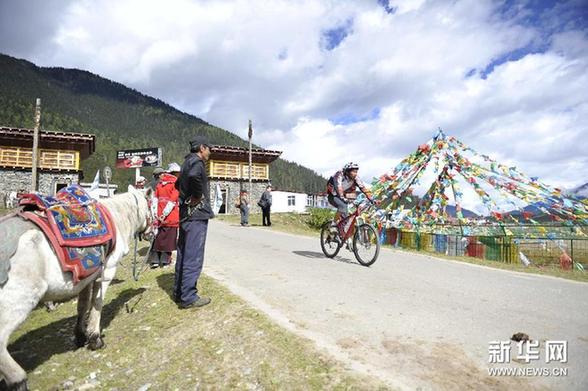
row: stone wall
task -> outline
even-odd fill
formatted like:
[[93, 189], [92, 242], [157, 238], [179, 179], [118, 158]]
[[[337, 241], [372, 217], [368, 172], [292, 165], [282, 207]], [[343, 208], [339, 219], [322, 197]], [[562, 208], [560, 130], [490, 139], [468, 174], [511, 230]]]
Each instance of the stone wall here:
[[[235, 207], [240, 191], [244, 190], [249, 191], [249, 185], [248, 181], [211, 180], [210, 181], [210, 189], [211, 201], [214, 202], [217, 182], [220, 186], [221, 190], [227, 190], [228, 198], [227, 205], [227, 214], [240, 214], [239, 210]], [[268, 184], [267, 182], [252, 182], [252, 194], [250, 194], [250, 213], [261, 213], [261, 209], [257, 205], [257, 203], [261, 197], [262, 194], [265, 190]]]
[[[8, 208], [16, 206], [14, 200], [16, 193], [23, 192], [29, 192], [31, 189], [32, 171], [6, 169], [0, 168], [0, 207], [4, 207]], [[54, 194], [57, 184], [70, 184], [79, 182], [79, 173], [38, 172], [38, 191], [43, 194]]]

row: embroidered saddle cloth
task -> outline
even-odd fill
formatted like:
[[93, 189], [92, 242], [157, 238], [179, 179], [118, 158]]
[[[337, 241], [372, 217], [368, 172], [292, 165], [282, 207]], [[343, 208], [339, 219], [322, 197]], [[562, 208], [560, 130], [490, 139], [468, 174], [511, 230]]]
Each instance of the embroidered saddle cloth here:
[[105, 258], [114, 248], [116, 236], [115, 229], [111, 216], [106, 208], [88, 195], [86, 191], [78, 185], [74, 184], [62, 189], [54, 196], [45, 196], [37, 193], [23, 194], [19, 201], [20, 210], [18, 214], [25, 219], [35, 223], [44, 233], [51, 244], [60, 262], [63, 272], [72, 272], [74, 284], [98, 271]]

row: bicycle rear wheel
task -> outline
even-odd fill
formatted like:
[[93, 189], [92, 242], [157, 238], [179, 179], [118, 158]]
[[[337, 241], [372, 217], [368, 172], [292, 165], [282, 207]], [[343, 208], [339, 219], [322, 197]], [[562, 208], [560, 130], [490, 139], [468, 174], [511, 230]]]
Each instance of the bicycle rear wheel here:
[[331, 233], [332, 222], [326, 222], [321, 229], [320, 237], [321, 245], [322, 250], [326, 257], [330, 258], [334, 258], [338, 253], [341, 247], [341, 243], [338, 239], [338, 234]]
[[356, 258], [359, 263], [364, 266], [370, 266], [377, 260], [380, 249], [380, 245], [377, 232], [374, 227], [368, 224], [361, 224], [356, 230], [353, 240], [353, 251]]

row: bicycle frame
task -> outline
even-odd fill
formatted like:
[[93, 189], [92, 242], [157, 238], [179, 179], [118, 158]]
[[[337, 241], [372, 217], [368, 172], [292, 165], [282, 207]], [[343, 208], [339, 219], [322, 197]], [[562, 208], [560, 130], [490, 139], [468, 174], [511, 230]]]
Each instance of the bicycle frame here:
[[362, 204], [358, 204], [354, 212], [346, 217], [341, 219], [337, 225], [341, 238], [345, 241], [352, 237], [355, 232], [355, 227], [359, 224], [356, 224], [357, 220], [360, 216], [363, 211], [369, 207], [362, 207]]

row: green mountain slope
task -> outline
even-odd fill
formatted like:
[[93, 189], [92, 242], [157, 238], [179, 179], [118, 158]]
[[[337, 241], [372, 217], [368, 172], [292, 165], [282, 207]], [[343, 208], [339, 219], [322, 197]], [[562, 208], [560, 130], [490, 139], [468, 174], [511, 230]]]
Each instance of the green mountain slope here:
[[[92, 133], [97, 135], [96, 152], [81, 165], [87, 180], [91, 180], [98, 169], [106, 165], [114, 166], [116, 150], [157, 146], [163, 148], [165, 165], [171, 161], [181, 161], [187, 150], [187, 141], [196, 134], [206, 135], [215, 144], [247, 146], [247, 142], [232, 133], [212, 125], [194, 116], [181, 112], [162, 101], [142, 94], [123, 85], [84, 71], [72, 69], [38, 67], [29, 62], [0, 54], [0, 126], [32, 127], [35, 97], [42, 98], [42, 128], [51, 130]], [[276, 187], [309, 192], [323, 191], [326, 180], [313, 171], [298, 164], [279, 159], [270, 168], [272, 182]], [[113, 182], [125, 187], [134, 175], [130, 170], [114, 170]]]

